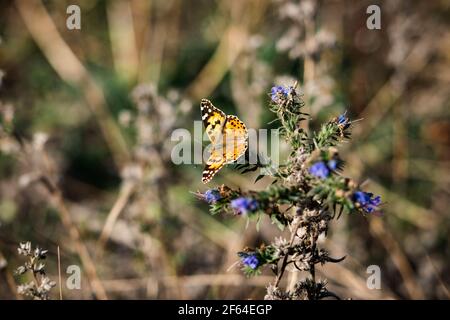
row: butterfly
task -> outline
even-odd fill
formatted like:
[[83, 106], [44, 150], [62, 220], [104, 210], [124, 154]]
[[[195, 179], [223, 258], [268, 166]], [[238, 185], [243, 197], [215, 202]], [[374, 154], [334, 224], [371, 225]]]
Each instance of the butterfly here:
[[208, 137], [212, 145], [211, 151], [202, 175], [202, 183], [208, 183], [219, 170], [226, 164], [232, 163], [246, 152], [248, 145], [248, 131], [244, 123], [234, 115], [225, 115], [225, 113], [215, 106], [207, 99], [202, 99], [200, 103], [202, 119]]

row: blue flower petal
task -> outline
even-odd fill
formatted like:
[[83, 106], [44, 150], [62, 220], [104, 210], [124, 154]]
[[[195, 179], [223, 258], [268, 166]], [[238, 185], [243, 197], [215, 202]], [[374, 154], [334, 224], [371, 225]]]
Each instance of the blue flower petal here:
[[218, 201], [221, 197], [220, 192], [216, 189], [210, 189], [212, 190], [207, 190], [204, 194], [204, 198], [208, 203], [212, 204]]
[[292, 87], [275, 86], [271, 88], [271, 100], [276, 103], [280, 102], [282, 99], [286, 99], [291, 91], [292, 89]]
[[373, 197], [373, 193], [366, 192], [360, 191], [356, 191], [353, 195], [353, 201], [358, 204], [359, 204], [362, 209], [368, 213], [372, 213], [378, 210], [378, 207], [381, 203], [381, 197], [379, 196]]
[[246, 214], [254, 211], [258, 208], [258, 204], [256, 200], [254, 199], [244, 197], [240, 197], [231, 201], [231, 207], [239, 214]]
[[330, 172], [330, 171], [326, 165], [323, 161], [319, 161], [321, 162], [317, 162], [310, 167], [309, 172], [313, 175], [321, 179], [323, 179], [327, 178]]
[[257, 254], [250, 254], [242, 258], [242, 263], [247, 266], [253, 269], [256, 269], [259, 265], [259, 261], [256, 255]]
[[337, 162], [338, 164], [337, 160], [333, 159], [331, 160], [329, 160], [327, 164], [328, 168], [332, 170], [336, 170], [337, 166]]

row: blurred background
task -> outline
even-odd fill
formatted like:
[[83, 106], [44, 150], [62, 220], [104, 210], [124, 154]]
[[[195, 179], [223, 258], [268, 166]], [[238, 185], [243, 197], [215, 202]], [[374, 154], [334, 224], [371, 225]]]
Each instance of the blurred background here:
[[[347, 163], [344, 174], [366, 184], [366, 189], [381, 195], [384, 202], [384, 217], [344, 216], [331, 224], [331, 233], [323, 245], [335, 256], [348, 255], [344, 262], [319, 268], [320, 276], [328, 280], [330, 290], [352, 299], [449, 299], [450, 154], [450, 62], [450, 0], [414, 1], [218, 0], [163, 0], [61, 1], [20, 0], [0, 1], [0, 299], [18, 299], [16, 286], [28, 279], [14, 275], [14, 269], [24, 261], [17, 253], [18, 242], [28, 241], [49, 250], [46, 266], [47, 276], [58, 282], [58, 245], [60, 249], [63, 299], [200, 299], [263, 298], [267, 284], [274, 279], [270, 272], [247, 280], [234, 264], [238, 259], [236, 252], [247, 246], [258, 245], [280, 235], [278, 229], [265, 220], [258, 233], [254, 225], [232, 216], [210, 216], [207, 205], [197, 200], [192, 193], [223, 184], [246, 189], [266, 189], [271, 179], [263, 179], [254, 184], [254, 175], [241, 175], [231, 168], [224, 168], [207, 187], [201, 184], [202, 165], [174, 165], [171, 161], [171, 132], [178, 127], [193, 131], [193, 120], [200, 120], [199, 99], [207, 97], [227, 113], [236, 114], [251, 128], [268, 128], [273, 117], [268, 108], [268, 93], [272, 85], [291, 85], [297, 79], [312, 119], [310, 130], [346, 110], [351, 119], [363, 119], [355, 124], [351, 140], [339, 151]], [[82, 271], [81, 290], [69, 290], [64, 284], [68, 265], [79, 265]], [[66, 25], [68, 5], [77, 4], [81, 11], [81, 30], [69, 30]], [[368, 30], [366, 7], [374, 4], [381, 8], [381, 30]], [[368, 265], [381, 267], [381, 290], [369, 290], [366, 285]], [[51, 291], [52, 299], [59, 299], [58, 286]], [[290, 276], [283, 285], [288, 285], [299, 274]]]

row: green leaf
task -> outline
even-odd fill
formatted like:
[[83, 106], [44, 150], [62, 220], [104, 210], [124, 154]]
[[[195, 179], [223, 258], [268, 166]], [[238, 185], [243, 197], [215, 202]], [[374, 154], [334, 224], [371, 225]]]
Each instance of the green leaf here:
[[256, 231], [259, 232], [260, 230], [261, 214], [258, 213], [258, 215], [256, 223]]
[[274, 224], [282, 231], [284, 230], [285, 226], [280, 220], [279, 221], [278, 215], [273, 214], [272, 216], [271, 214], [271, 218], [272, 224]]

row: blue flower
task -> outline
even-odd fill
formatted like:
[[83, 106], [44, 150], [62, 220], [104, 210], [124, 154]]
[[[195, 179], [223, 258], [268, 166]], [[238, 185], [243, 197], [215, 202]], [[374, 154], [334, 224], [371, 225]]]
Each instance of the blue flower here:
[[291, 87], [275, 86], [271, 88], [271, 100], [276, 103], [279, 102], [280, 99], [284, 99], [288, 97], [288, 96], [291, 91]]
[[338, 118], [337, 122], [339, 123], [337, 124], [345, 124], [348, 120], [348, 118], [344, 115], [346, 114], [341, 114]]
[[372, 213], [380, 208], [377, 207], [381, 204], [381, 197], [379, 196], [374, 197], [373, 193], [371, 193], [360, 191], [358, 191], [353, 194], [353, 201], [357, 204], [365, 211], [368, 213]]
[[332, 159], [327, 162], [327, 167], [331, 170], [336, 170], [338, 162], [336, 159]]
[[206, 191], [203, 196], [204, 196], [204, 200], [210, 204], [214, 204], [216, 202], [221, 199], [221, 196], [219, 191], [215, 189], [211, 189]]
[[249, 254], [242, 258], [242, 263], [246, 266], [250, 267], [252, 269], [256, 269], [259, 265], [259, 261], [255, 253], [251, 254]]
[[236, 210], [238, 214], [246, 214], [250, 212], [254, 211], [257, 209], [258, 205], [257, 201], [253, 199], [244, 197], [240, 197], [231, 201], [231, 207], [235, 210]]
[[318, 162], [317, 162], [310, 167], [309, 172], [313, 175], [322, 179], [323, 179], [327, 178], [330, 173], [330, 171], [326, 164], [322, 161]]
[[342, 113], [344, 114], [339, 115], [336, 121], [337, 124], [342, 127], [347, 128], [348, 128], [350, 124], [350, 120], [349, 119], [346, 115], [346, 112]]

